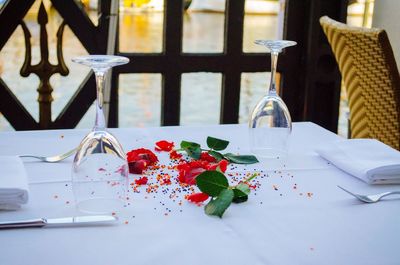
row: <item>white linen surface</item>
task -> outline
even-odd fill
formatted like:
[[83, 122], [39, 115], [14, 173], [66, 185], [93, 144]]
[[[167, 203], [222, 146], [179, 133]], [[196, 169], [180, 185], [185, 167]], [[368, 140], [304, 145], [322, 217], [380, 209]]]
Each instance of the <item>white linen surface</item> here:
[[[170, 192], [146, 194], [145, 187], [140, 188], [140, 193], [130, 194], [130, 205], [117, 214], [120, 220], [118, 224], [104, 227], [86, 227], [0, 230], [0, 264], [23, 265], [27, 264], [60, 265], [78, 264], [119, 265], [129, 264], [202, 265], [226, 264], [239, 265], [246, 264], [263, 265], [267, 264], [280, 265], [295, 264], [314, 265], [359, 264], [374, 265], [378, 264], [389, 265], [399, 264], [400, 256], [398, 249], [400, 242], [400, 200], [388, 200], [375, 204], [362, 204], [335, 186], [339, 184], [353, 190], [368, 193], [383, 192], [386, 186], [378, 185], [366, 185], [333, 166], [317, 155], [313, 150], [325, 142], [336, 141], [339, 137], [311, 123], [295, 123], [289, 155], [286, 161], [266, 160], [256, 165], [231, 167], [232, 172], [263, 170], [268, 176], [256, 179], [261, 186], [251, 193], [247, 202], [230, 206], [222, 219], [206, 216], [202, 208], [181, 198], [170, 199]], [[25, 162], [30, 183], [30, 199], [28, 204], [19, 211], [0, 212], [0, 221], [29, 218], [70, 216], [76, 213], [70, 181], [71, 158], [61, 163], [52, 164], [36, 162]], [[155, 140], [190, 140], [205, 144], [205, 137], [209, 135], [230, 140], [229, 152], [247, 153], [247, 127], [239, 125], [151, 128], [145, 129], [118, 129], [112, 131], [121, 141], [126, 150], [142, 147], [153, 148]], [[21, 152], [26, 153], [39, 152], [36, 145], [31, 140], [50, 142], [43, 151], [51, 153], [70, 149], [86, 133], [78, 130], [0, 133], [0, 154]], [[167, 161], [168, 153], [158, 153], [163, 164]], [[140, 175], [130, 175], [131, 181]], [[174, 182], [169, 188], [173, 190], [176, 186]]]
[[349, 139], [347, 140], [341, 140], [334, 142], [327, 143], [317, 149], [316, 152], [342, 170], [370, 184], [400, 184], [400, 152], [375, 139]]
[[[206, 139], [208, 135], [231, 141], [225, 152], [249, 154], [247, 129], [247, 125], [204, 126], [138, 128], [131, 128], [109, 129], [121, 143], [125, 151], [143, 147], [153, 149], [156, 141], [163, 140], [174, 141], [178, 146], [182, 139], [200, 143], [202, 146], [206, 146]], [[263, 169], [267, 167], [271, 170], [278, 170], [283, 168], [290, 169], [327, 168], [327, 162], [314, 151], [314, 146], [318, 146], [338, 139], [337, 135], [329, 132], [309, 122], [293, 123], [292, 135], [289, 140], [289, 156], [285, 159], [259, 159], [262, 163], [251, 165], [258, 169]], [[89, 130], [79, 129], [81, 130], [58, 130], [34, 132], [30, 131], [10, 132], [4, 132], [0, 134], [0, 155], [11, 155], [30, 154], [44, 156], [59, 154], [63, 153], [77, 146]], [[35, 159], [24, 158], [24, 163], [28, 168], [28, 183], [58, 182], [71, 181], [71, 164], [73, 160], [73, 156], [61, 162], [45, 164]]]
[[20, 208], [22, 203], [23, 204], [27, 203], [28, 199], [28, 183], [26, 174], [24, 166], [20, 158], [16, 156], [0, 156], [0, 210], [15, 210]]

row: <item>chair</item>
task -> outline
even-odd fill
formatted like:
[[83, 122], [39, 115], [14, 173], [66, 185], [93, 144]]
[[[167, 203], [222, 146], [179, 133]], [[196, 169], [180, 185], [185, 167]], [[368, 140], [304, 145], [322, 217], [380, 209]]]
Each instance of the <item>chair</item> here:
[[327, 37], [339, 66], [343, 81], [348, 97], [350, 113], [350, 122], [351, 138], [375, 138], [400, 151], [400, 78], [390, 43], [387, 35], [385, 31], [381, 29], [352, 27], [336, 21], [325, 16], [320, 19], [320, 23]]

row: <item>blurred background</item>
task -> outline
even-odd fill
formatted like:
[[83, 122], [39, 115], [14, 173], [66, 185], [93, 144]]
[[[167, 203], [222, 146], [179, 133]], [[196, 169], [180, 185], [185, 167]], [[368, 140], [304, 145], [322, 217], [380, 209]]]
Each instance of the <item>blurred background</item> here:
[[[158, 53], [162, 51], [163, 21], [163, 0], [121, 0], [119, 18], [119, 52]], [[161, 74], [144, 74], [120, 74], [119, 79], [119, 127], [143, 127], [160, 125], [161, 102]], [[225, 0], [193, 0], [185, 2], [186, 8], [183, 24], [183, 52], [206, 53], [221, 53], [223, 49], [225, 5]], [[190, 73], [182, 75], [181, 108], [180, 125], [211, 124], [218, 124], [220, 115], [221, 73]], [[23, 32], [19, 26], [0, 52], [0, 76], [34, 118], [38, 119], [37, 89], [40, 80], [35, 74], [22, 79], [19, 72], [24, 60], [25, 48]], [[263, 48], [252, 43], [257, 39], [272, 39], [281, 38], [280, 0], [246, 0], [244, 23], [243, 51], [247, 53], [266, 52]], [[53, 119], [57, 116], [74, 93], [84, 77], [88, 74], [89, 69], [71, 62], [72, 57], [88, 54], [70, 29], [66, 27], [63, 39], [64, 58], [71, 72], [65, 77], [56, 74], [51, 77], [51, 83], [54, 89], [52, 108]], [[269, 80], [269, 73], [242, 73], [239, 112], [239, 123], [246, 123], [250, 112], [260, 98], [265, 94]], [[375, 4], [373, 0], [349, 1], [347, 21], [350, 25], [371, 27]], [[32, 64], [36, 63], [40, 60], [39, 47], [39, 26], [37, 16], [40, 1], [36, 1], [24, 19], [32, 34]], [[49, 17], [47, 28], [49, 38], [50, 62], [56, 63], [56, 32], [62, 20], [49, 1], [44, 1]], [[338, 134], [347, 135], [347, 107], [345, 91], [342, 91], [341, 97]], [[97, 0], [81, 0], [82, 4], [89, 14], [93, 23], [97, 24]], [[80, 122], [77, 128], [91, 128], [95, 113], [93, 105]], [[5, 131], [14, 129], [0, 113], [0, 130]], [[0, 0], [0, 8], [5, 1]]]

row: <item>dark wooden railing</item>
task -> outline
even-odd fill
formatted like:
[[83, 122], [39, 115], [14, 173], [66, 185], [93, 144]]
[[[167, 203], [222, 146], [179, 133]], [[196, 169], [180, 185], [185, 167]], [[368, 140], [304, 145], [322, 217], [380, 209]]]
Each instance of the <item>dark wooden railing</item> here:
[[[162, 73], [162, 82], [161, 125], [179, 125], [180, 113], [181, 77], [182, 73], [201, 72], [209, 72], [222, 73], [222, 86], [220, 123], [238, 123], [241, 76], [243, 72], [257, 72], [270, 71], [269, 55], [265, 53], [243, 53], [243, 29], [245, 0], [226, 0], [224, 40], [224, 48], [222, 53], [182, 53], [182, 34], [184, 5], [183, 0], [165, 0], [164, 16], [163, 49], [161, 53], [122, 53], [116, 47], [115, 54], [130, 57], [130, 64], [113, 69], [108, 123], [109, 127], [118, 127], [118, 75], [128, 73]], [[340, 75], [327, 42], [318, 24], [319, 16], [327, 15], [341, 21], [346, 20], [347, 0], [287, 0], [285, 4], [284, 38], [299, 42], [297, 46], [286, 51], [280, 57], [278, 69], [282, 77], [281, 95], [289, 107], [294, 121], [311, 120], [332, 131], [337, 131], [337, 126], [340, 91]], [[51, 87], [46, 90], [47, 99], [38, 103], [47, 105], [41, 113], [39, 123], [35, 120], [18, 100], [4, 81], [0, 77], [0, 111], [15, 129], [19, 130], [57, 128], [74, 128], [95, 100], [95, 82], [91, 72], [84, 80], [77, 91], [54, 121], [51, 120]], [[98, 26], [94, 25], [79, 3], [74, 0], [51, 0], [52, 4], [64, 20], [63, 24], [68, 25], [89, 54], [106, 54], [111, 5], [109, 0], [100, 1]], [[20, 24], [35, 0], [8, 0], [0, 11], [0, 52], [10, 36]], [[43, 81], [46, 76], [40, 70], [31, 73], [37, 74]]]

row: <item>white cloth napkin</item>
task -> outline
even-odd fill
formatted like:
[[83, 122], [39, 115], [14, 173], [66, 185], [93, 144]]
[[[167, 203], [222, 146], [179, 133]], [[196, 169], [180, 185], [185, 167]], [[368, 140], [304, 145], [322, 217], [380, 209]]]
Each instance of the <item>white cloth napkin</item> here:
[[20, 208], [21, 204], [27, 203], [28, 199], [28, 185], [26, 172], [23, 164], [20, 158], [15, 156], [0, 156], [0, 210], [15, 210]]
[[400, 184], [400, 152], [388, 146], [377, 140], [371, 139], [349, 139], [330, 143], [318, 148], [316, 151], [319, 155], [329, 161], [337, 167], [346, 172], [370, 184]]

